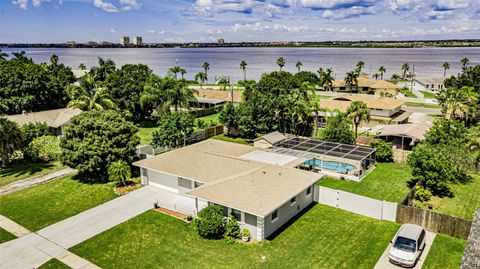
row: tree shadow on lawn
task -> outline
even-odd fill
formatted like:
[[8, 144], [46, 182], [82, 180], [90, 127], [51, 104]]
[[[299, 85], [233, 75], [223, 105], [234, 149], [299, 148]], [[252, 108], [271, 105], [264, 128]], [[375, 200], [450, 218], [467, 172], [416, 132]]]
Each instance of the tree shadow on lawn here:
[[0, 177], [15, 176], [17, 177], [22, 176], [27, 174], [30, 175], [40, 172], [45, 169], [53, 168], [54, 164], [46, 162], [44, 163], [27, 164], [23, 163], [15, 164], [11, 166], [7, 167], [0, 168]]
[[318, 203], [314, 202], [313, 202], [310, 204], [297, 214], [284, 224], [267, 238], [266, 239], [270, 241], [273, 240], [284, 231], [288, 228], [295, 222], [300, 218]]
[[78, 173], [78, 174], [73, 175], [71, 178], [83, 184], [94, 185], [99, 184], [103, 185], [111, 182], [108, 181], [108, 179], [100, 176], [95, 177], [84, 175]]

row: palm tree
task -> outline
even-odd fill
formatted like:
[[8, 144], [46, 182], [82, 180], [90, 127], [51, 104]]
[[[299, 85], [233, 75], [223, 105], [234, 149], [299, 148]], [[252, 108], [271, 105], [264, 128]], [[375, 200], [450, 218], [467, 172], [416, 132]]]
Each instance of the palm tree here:
[[195, 96], [196, 90], [188, 88], [183, 82], [178, 82], [169, 85], [172, 85], [166, 89], [166, 103], [168, 107], [173, 106], [176, 113], [180, 107], [189, 108], [192, 101], [196, 100]]
[[55, 66], [56, 65], [58, 64], [59, 57], [57, 55], [53, 54], [50, 58], [50, 60], [51, 64]]
[[463, 69], [465, 70], [468, 66], [470, 61], [469, 59], [465, 57], [466, 58], [461, 59], [462, 69]]
[[2, 51], [0, 48], [0, 60], [4, 60], [7, 56], [8, 58], [8, 54], [3, 52]]
[[344, 81], [346, 85], [351, 86], [349, 87], [356, 86], [358, 83], [358, 77], [359, 75], [357, 71], [358, 70], [354, 70], [347, 73], [345, 78]]
[[71, 85], [67, 86], [67, 92], [71, 100], [66, 107], [78, 108], [84, 110], [97, 110], [112, 109], [116, 107], [116, 104], [112, 100], [108, 91], [107, 87], [98, 87], [94, 79], [91, 75], [86, 75], [85, 79], [78, 85]]
[[385, 72], [386, 74], [386, 68], [383, 66], [381, 66], [378, 71], [380, 72], [381, 80], [383, 80], [383, 76]]
[[285, 65], [285, 59], [283, 57], [279, 57], [281, 58], [278, 58], [276, 62], [279, 67], [280, 67], [280, 71], [282, 71], [282, 69]]
[[5, 167], [10, 160], [10, 158], [14, 152], [21, 149], [22, 143], [22, 134], [21, 130], [16, 123], [7, 119], [3, 117], [0, 117], [0, 157], [2, 161], [2, 167]]
[[475, 117], [478, 112], [477, 106], [478, 98], [473, 87], [463, 87], [460, 89], [456, 89], [448, 88], [438, 93], [437, 96], [438, 101], [442, 108], [442, 112], [447, 119], [458, 119], [467, 121], [471, 118]]
[[205, 73], [203, 72], [199, 72], [195, 75], [194, 79], [198, 82], [200, 80], [201, 87], [203, 88], [203, 85], [207, 79], [207, 77]]
[[330, 68], [323, 70], [321, 67], [317, 72], [319, 73], [320, 81], [320, 86], [324, 88], [326, 90], [333, 90], [333, 79], [334, 81], [333, 74], [333, 70]]
[[369, 121], [370, 119], [370, 110], [363, 101], [353, 101], [347, 109], [347, 113], [346, 111], [347, 116], [351, 118], [354, 124], [355, 128], [355, 138], [359, 137], [358, 136], [358, 128], [359, 124], [363, 121]]
[[210, 68], [210, 64], [208, 62], [204, 62], [202, 66], [204, 70], [204, 72], [206, 76], [206, 80], [208, 83], [208, 71]]
[[178, 79], [177, 76], [177, 74], [181, 72], [182, 68], [179, 66], [172, 66], [174, 67], [170, 67], [168, 70], [169, 73], [174, 74], [176, 80]]
[[297, 61], [296, 65], [295, 65], [297, 69], [297, 72], [300, 72], [302, 65], [303, 65], [301, 61]]
[[82, 63], [79, 64], [79, 69], [84, 70], [86, 70], [86, 66]]
[[401, 67], [402, 72], [403, 76], [401, 77], [405, 78], [407, 73], [410, 69], [410, 67], [408, 63], [404, 63]]
[[28, 60], [27, 56], [26, 58], [26, 52], [24, 51], [20, 51], [22, 52], [13, 52], [12, 54], [15, 58], [17, 60], [22, 60], [20, 61]]
[[184, 75], [188, 72], [183, 68], [181, 68], [180, 71], [181, 76], [182, 80], [184, 79]]
[[371, 76], [376, 80], [378, 80], [378, 79], [380, 75], [377, 73], [375, 73]]
[[131, 178], [131, 171], [130, 167], [127, 162], [126, 162], [122, 160], [120, 161], [115, 161], [111, 163], [108, 167], [107, 171], [109, 176], [109, 180], [113, 182], [115, 182], [121, 186], [125, 186], [126, 185], [126, 181]]
[[359, 75], [360, 74], [361, 74], [363, 67], [364, 69], [365, 63], [363, 61], [359, 61], [356, 65], [356, 69]]
[[450, 69], [450, 64], [447, 62], [445, 62], [445, 64], [444, 62], [442, 66], [444, 70], [444, 78], [446, 75], [446, 71]]
[[114, 61], [110, 59], [106, 60], [100, 57], [98, 57], [98, 66], [91, 69], [91, 72], [93, 75], [94, 80], [98, 82], [104, 82], [108, 75], [114, 73], [116, 70], [116, 65]]
[[242, 60], [240, 64], [240, 69], [244, 70], [243, 71], [244, 82], [245, 80], [246, 82], [246, 69], [247, 65], [246, 61]]

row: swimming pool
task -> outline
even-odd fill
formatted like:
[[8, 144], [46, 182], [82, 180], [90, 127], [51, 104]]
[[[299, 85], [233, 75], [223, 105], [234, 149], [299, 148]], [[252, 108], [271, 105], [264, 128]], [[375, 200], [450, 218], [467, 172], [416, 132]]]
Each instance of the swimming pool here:
[[354, 166], [349, 164], [339, 162], [329, 161], [325, 161], [314, 159], [313, 159], [303, 163], [306, 165], [312, 165], [320, 169], [332, 171], [337, 172], [341, 172], [346, 173], [348, 172], [357, 170], [358, 169]]

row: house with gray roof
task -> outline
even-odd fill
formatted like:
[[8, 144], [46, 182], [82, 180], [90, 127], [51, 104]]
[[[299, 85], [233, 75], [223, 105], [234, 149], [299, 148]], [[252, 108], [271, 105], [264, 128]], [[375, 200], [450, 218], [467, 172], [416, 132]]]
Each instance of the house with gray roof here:
[[443, 90], [445, 86], [444, 85], [445, 77], [419, 77], [413, 79], [413, 87], [420, 91], [437, 92]]

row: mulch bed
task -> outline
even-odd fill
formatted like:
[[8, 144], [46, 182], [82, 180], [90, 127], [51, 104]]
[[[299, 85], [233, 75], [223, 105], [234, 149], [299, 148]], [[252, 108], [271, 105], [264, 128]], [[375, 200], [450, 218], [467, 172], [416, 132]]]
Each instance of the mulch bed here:
[[139, 184], [130, 184], [132, 185], [128, 185], [119, 187], [114, 187], [114, 192], [117, 194], [121, 196], [126, 194], [139, 188], [143, 185]]
[[187, 215], [182, 214], [165, 208], [159, 207], [160, 208], [155, 208], [154, 210], [174, 217], [185, 221], [188, 222], [190, 222], [187, 219]]

